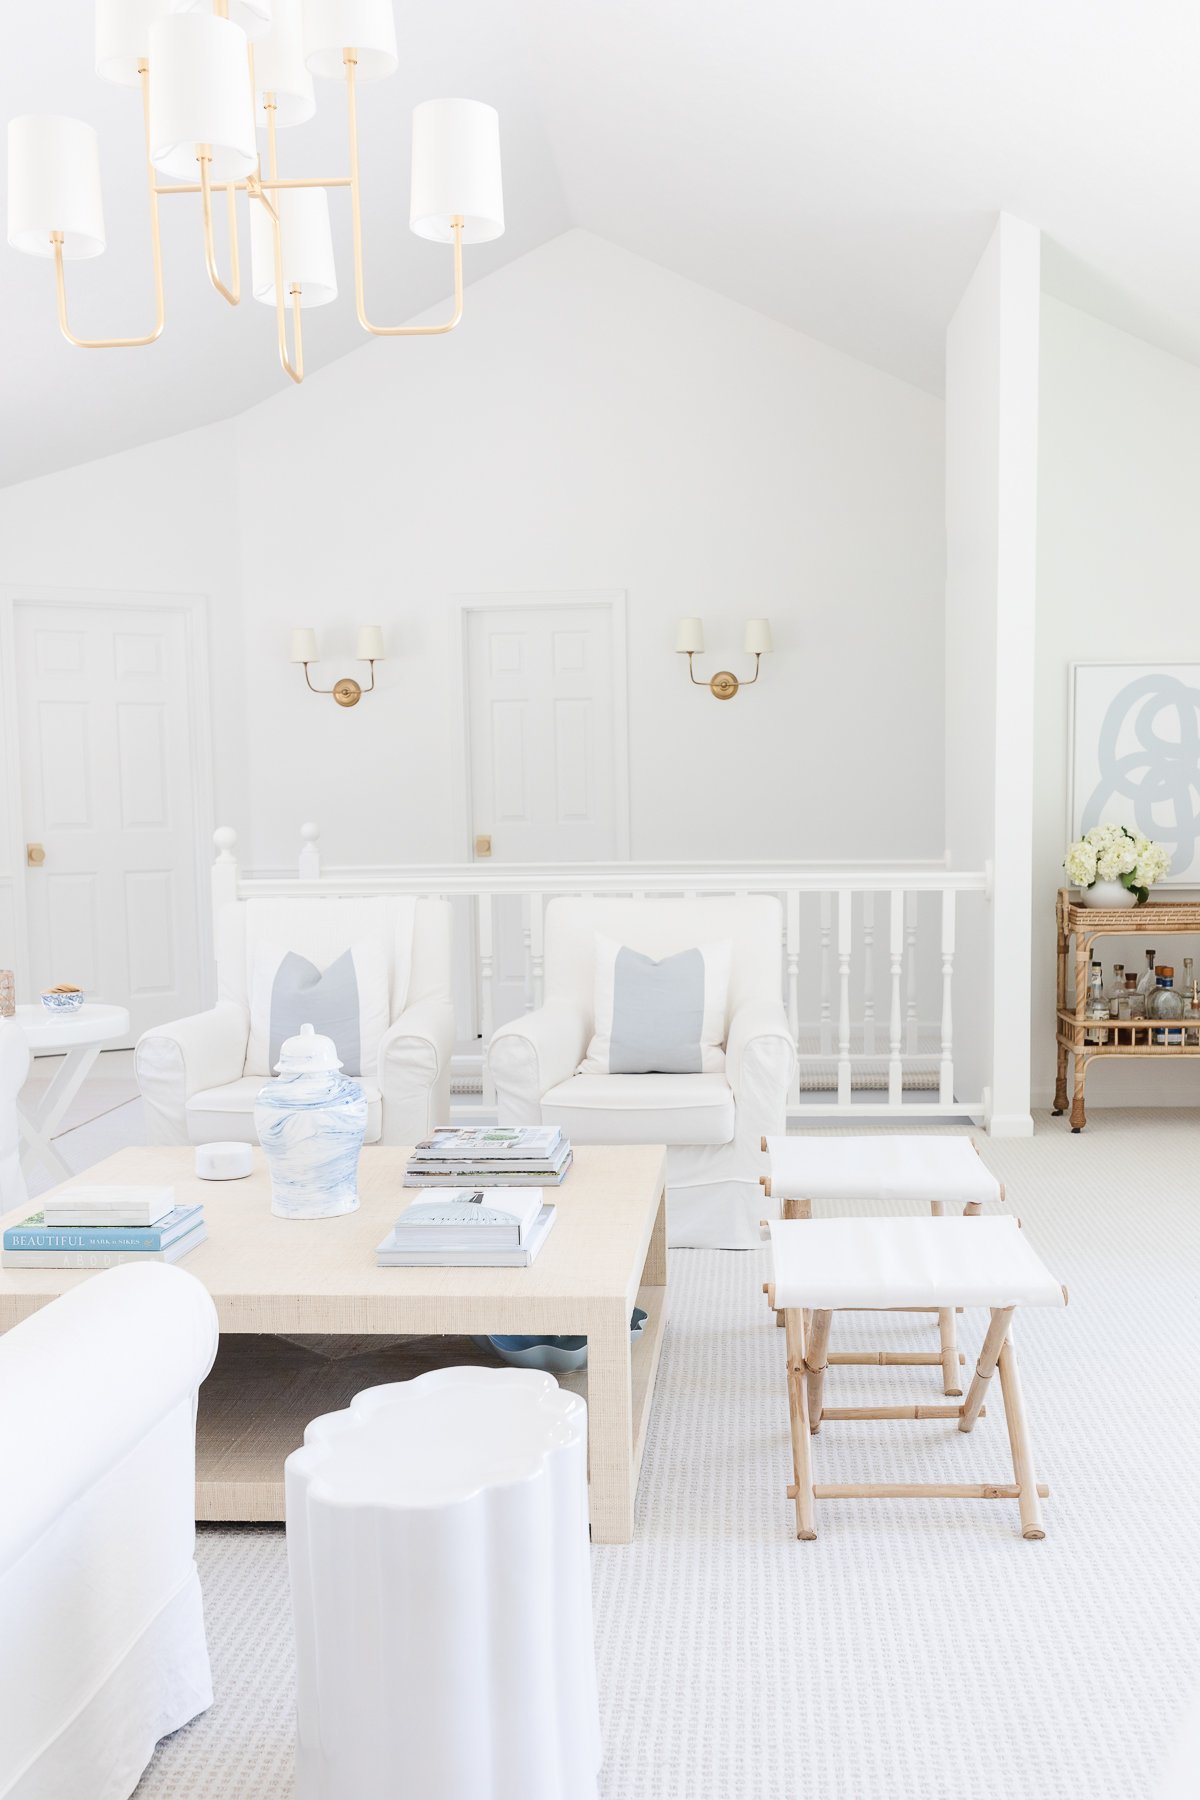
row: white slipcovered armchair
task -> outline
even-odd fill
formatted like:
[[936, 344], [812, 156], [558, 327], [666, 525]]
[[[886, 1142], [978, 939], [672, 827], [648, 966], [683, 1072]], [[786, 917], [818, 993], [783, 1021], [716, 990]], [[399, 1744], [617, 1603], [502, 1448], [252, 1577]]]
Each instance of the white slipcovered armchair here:
[[20, 1161], [20, 1142], [17, 1099], [30, 1070], [31, 1056], [25, 1035], [15, 1018], [0, 1018], [0, 1210], [9, 1210], [26, 1200], [26, 1188]]
[[[747, 1248], [757, 1245], [764, 1201], [758, 1177], [767, 1171], [760, 1138], [785, 1131], [787, 1095], [795, 1065], [795, 1048], [782, 1001], [781, 907], [772, 896], [648, 900], [556, 898], [547, 905], [545, 923], [545, 1005], [498, 1029], [487, 1051], [501, 1125], [556, 1124], [576, 1143], [665, 1143], [668, 1147], [668, 1235], [676, 1246]], [[732, 944], [723, 1071], [697, 1074], [577, 1074], [593, 1031], [596, 933], [657, 959], [724, 940]]]
[[212, 1703], [212, 1690], [195, 1549], [195, 1426], [198, 1390], [214, 1359], [218, 1341], [217, 1311], [205, 1286], [181, 1269], [156, 1264], [103, 1270], [51, 1302], [0, 1337], [0, 1463], [5, 1491], [0, 1513], [0, 1793], [12, 1800], [123, 1800], [133, 1793], [160, 1737], [177, 1730]]
[[257, 947], [279, 945], [325, 969], [346, 951], [364, 943], [377, 947], [388, 975], [388, 1025], [379, 1044], [377, 1062], [360, 1074], [369, 1104], [366, 1141], [410, 1145], [447, 1120], [454, 1027], [451, 993], [450, 907], [446, 901], [381, 896], [364, 898], [294, 898], [240, 900], [222, 907], [217, 923], [218, 1003], [206, 1012], [148, 1030], [136, 1045], [136, 1070], [144, 1104], [148, 1143], [257, 1142], [253, 1114], [256, 1095], [272, 1071], [262, 1047], [256, 1051], [249, 1024]]

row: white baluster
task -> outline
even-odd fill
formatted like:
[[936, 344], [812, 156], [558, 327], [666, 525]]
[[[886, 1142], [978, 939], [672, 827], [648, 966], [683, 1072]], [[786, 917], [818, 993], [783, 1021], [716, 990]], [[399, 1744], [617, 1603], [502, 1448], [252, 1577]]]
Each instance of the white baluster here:
[[213, 840], [217, 852], [211, 871], [212, 920], [215, 948], [222, 908], [238, 899], [239, 870], [236, 855], [237, 832], [231, 827], [219, 827], [214, 831]]
[[529, 906], [533, 1001], [534, 1008], [541, 1007], [544, 999], [544, 895], [538, 890], [529, 895]]
[[477, 922], [479, 965], [479, 1013], [482, 1044], [483, 1105], [489, 1108], [495, 1106], [495, 1089], [489, 1073], [487, 1052], [495, 1027], [495, 982], [492, 897], [488, 892], [481, 892], [477, 897]]
[[850, 974], [852, 939], [852, 894], [845, 889], [838, 893], [838, 927], [837, 944], [839, 987], [838, 1086], [838, 1105], [848, 1107], [851, 1103], [850, 1010]]
[[874, 969], [873, 965], [875, 929], [874, 924], [874, 910], [875, 896], [871, 890], [862, 895], [863, 979], [864, 1052], [873, 1055], [875, 1048], [875, 1018]]
[[940, 1063], [939, 1103], [948, 1107], [953, 1101], [953, 1048], [952, 981], [955, 946], [955, 893], [952, 889], [942, 891], [941, 949], [942, 977], [941, 1057]]
[[919, 1053], [919, 1026], [917, 1004], [918, 971], [917, 966], [917, 941], [919, 898], [916, 892], [906, 895], [906, 914], [905, 947], [907, 988], [906, 1005], [906, 1051], [910, 1056]]
[[300, 880], [319, 880], [321, 871], [319, 846], [320, 826], [313, 822], [305, 822], [300, 827], [301, 846], [298, 859], [298, 876]]
[[[789, 889], [784, 891], [784, 943], [787, 1017], [794, 1044], [799, 1049], [800, 1020], [799, 1016], [800, 898], [798, 889]], [[799, 1064], [797, 1061], [789, 1094], [789, 1105], [798, 1105], [800, 1089], [799, 1078]]]
[[892, 890], [890, 898], [889, 945], [890, 969], [890, 1011], [889, 1034], [888, 1097], [890, 1106], [899, 1107], [902, 1103], [903, 1092], [902, 1039], [903, 1017], [902, 990], [905, 896], [901, 890]]
[[832, 987], [831, 940], [832, 896], [828, 891], [820, 894], [820, 980], [819, 1017], [820, 1051], [823, 1056], [830, 1056], [832, 1048], [831, 999]]
[[534, 1005], [534, 991], [532, 955], [531, 895], [522, 895], [519, 899], [522, 917], [524, 1010], [528, 1012], [532, 1010]]

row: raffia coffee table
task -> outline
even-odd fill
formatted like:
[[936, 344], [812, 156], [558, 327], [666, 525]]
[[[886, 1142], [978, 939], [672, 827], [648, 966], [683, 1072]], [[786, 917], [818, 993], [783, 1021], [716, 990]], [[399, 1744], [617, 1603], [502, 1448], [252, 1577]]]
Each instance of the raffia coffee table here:
[[[633, 1536], [634, 1501], [666, 1320], [665, 1150], [660, 1146], [580, 1147], [564, 1185], [553, 1193], [560, 1217], [531, 1269], [379, 1269], [373, 1252], [414, 1193], [402, 1187], [406, 1148], [365, 1148], [360, 1167], [360, 1210], [321, 1222], [276, 1219], [270, 1212], [269, 1183], [259, 1150], [252, 1176], [233, 1182], [199, 1182], [192, 1148], [160, 1147], [123, 1150], [74, 1179], [97, 1183], [173, 1184], [178, 1204], [203, 1202], [209, 1237], [179, 1265], [207, 1285], [217, 1306], [222, 1340], [214, 1370], [201, 1390], [197, 1448], [197, 1518], [206, 1522], [284, 1519], [283, 1460], [301, 1441], [309, 1419], [344, 1406], [361, 1388], [409, 1376], [436, 1362], [486, 1360], [469, 1345], [433, 1346], [430, 1338], [507, 1334], [588, 1336], [588, 1372], [562, 1381], [588, 1397], [591, 1529], [597, 1542], [626, 1542]], [[83, 1271], [0, 1269], [0, 1330], [7, 1329], [89, 1275]], [[649, 1315], [640, 1337], [631, 1341], [629, 1323], [635, 1302]], [[6, 1215], [5, 1226], [35, 1210], [35, 1201]]]

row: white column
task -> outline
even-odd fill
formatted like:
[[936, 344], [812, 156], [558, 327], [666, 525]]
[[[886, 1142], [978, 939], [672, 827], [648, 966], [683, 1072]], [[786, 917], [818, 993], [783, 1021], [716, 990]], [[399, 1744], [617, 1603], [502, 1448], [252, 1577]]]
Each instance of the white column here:
[[995, 863], [995, 896], [990, 910], [977, 901], [963, 908], [958, 930], [960, 1014], [957, 1083], [963, 1098], [983, 1098], [990, 1089], [989, 1125], [999, 1135], [1031, 1134], [1029, 1084], [1034, 659], [1036, 592], [1040, 236], [1035, 226], [1003, 213], [947, 328], [946, 348], [946, 815], [949, 868], [976, 869]]

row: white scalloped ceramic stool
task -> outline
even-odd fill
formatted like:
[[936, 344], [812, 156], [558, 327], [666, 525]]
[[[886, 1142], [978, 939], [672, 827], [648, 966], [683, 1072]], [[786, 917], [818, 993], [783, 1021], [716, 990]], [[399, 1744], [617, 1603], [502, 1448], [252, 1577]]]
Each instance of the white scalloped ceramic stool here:
[[343, 1411], [313, 1420], [285, 1469], [287, 1538], [297, 1646], [298, 1800], [594, 1800], [600, 1749], [592, 1628], [586, 1473], [586, 1407], [546, 1374], [456, 1367], [364, 1391]]

